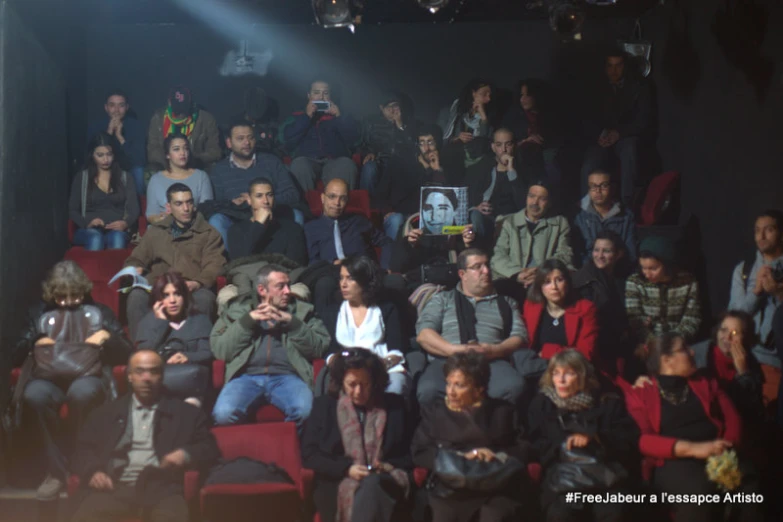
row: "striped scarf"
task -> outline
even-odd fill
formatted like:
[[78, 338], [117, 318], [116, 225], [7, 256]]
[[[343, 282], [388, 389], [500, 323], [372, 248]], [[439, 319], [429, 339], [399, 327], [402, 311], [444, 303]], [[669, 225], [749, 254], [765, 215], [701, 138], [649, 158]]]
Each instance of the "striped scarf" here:
[[163, 126], [163, 138], [173, 134], [181, 134], [185, 136], [190, 136], [195, 126], [198, 115], [198, 110], [195, 108], [192, 114], [183, 118], [177, 118], [173, 115], [171, 107], [169, 105], [164, 113]]

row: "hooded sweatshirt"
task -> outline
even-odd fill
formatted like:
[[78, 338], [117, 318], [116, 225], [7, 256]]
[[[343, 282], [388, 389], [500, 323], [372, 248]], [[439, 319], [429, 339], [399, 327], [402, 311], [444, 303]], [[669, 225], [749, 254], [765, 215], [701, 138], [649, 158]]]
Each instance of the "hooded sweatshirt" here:
[[591, 249], [596, 237], [600, 232], [608, 230], [616, 233], [621, 237], [625, 245], [629, 262], [635, 263], [637, 256], [637, 243], [634, 214], [629, 210], [624, 208], [620, 202], [616, 202], [606, 216], [602, 218], [593, 206], [588, 194], [581, 199], [581, 210], [575, 218], [575, 225], [580, 232], [585, 244], [585, 252], [583, 258], [583, 262], [587, 261]]

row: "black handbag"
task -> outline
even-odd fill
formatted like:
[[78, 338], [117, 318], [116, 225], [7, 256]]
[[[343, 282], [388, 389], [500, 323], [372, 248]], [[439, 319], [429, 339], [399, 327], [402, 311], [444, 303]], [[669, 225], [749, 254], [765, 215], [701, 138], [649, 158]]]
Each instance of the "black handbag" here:
[[100, 309], [92, 305], [83, 305], [73, 309], [55, 309], [45, 313], [38, 319], [37, 329], [39, 334], [53, 340], [55, 344], [34, 346], [32, 352], [35, 363], [32, 373], [35, 378], [50, 380], [62, 380], [71, 381], [84, 376], [98, 376], [102, 373], [101, 354], [101, 347], [84, 342], [88, 337], [102, 328], [103, 317]]
[[444, 263], [442, 264], [427, 264], [421, 266], [421, 282], [450, 287], [455, 287], [459, 280], [457, 265], [452, 263]]
[[517, 458], [502, 454], [497, 454], [495, 459], [488, 462], [481, 461], [477, 459], [466, 459], [461, 452], [449, 449], [439, 448], [436, 456], [432, 478], [437, 479], [430, 482], [429, 488], [439, 496], [443, 497], [462, 491], [478, 493], [487, 493], [500, 490], [507, 486], [511, 480], [518, 475], [525, 469], [523, 464]]
[[560, 447], [560, 461], [552, 465], [547, 469], [543, 483], [543, 488], [556, 493], [599, 491], [607, 490], [615, 487], [624, 481], [628, 475], [627, 471], [617, 462], [605, 462], [601, 449], [589, 446], [585, 448], [578, 448], [566, 449], [566, 441]]

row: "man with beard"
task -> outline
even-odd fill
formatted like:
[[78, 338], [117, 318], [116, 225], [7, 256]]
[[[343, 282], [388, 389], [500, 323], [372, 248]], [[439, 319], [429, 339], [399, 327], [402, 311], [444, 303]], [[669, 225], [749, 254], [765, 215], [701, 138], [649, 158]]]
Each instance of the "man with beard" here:
[[[209, 222], [219, 233], [228, 247], [228, 231], [233, 223], [249, 219], [251, 215], [250, 200], [247, 189], [250, 182], [259, 177], [266, 178], [274, 184], [276, 201], [279, 213], [292, 218], [300, 224], [304, 225], [304, 216], [301, 210], [289, 208], [302, 202], [301, 197], [288, 170], [278, 157], [268, 153], [256, 152], [256, 140], [254, 128], [247, 121], [237, 121], [229, 127], [225, 145], [232, 151], [228, 157], [215, 164], [211, 172], [216, 210], [209, 218]], [[229, 248], [229, 255], [234, 255]]]
[[297, 301], [291, 293], [287, 269], [275, 264], [267, 264], [258, 271], [256, 291], [243, 294], [231, 301], [214, 326], [210, 341], [215, 358], [226, 362], [226, 384], [221, 391], [213, 411], [214, 423], [220, 426], [247, 422], [262, 403], [272, 404], [284, 412], [286, 421], [295, 422], [300, 429], [310, 413], [313, 398], [314, 376], [312, 363], [326, 352], [330, 342], [330, 336], [322, 321], [316, 316], [314, 307], [307, 302]]
[[737, 265], [733, 273], [728, 310], [740, 310], [753, 315], [759, 343], [751, 349], [759, 362], [780, 369], [781, 361], [776, 352], [772, 332], [773, 317], [781, 302], [777, 295], [783, 284], [783, 212], [776, 210], [767, 210], [756, 217], [754, 233], [756, 249], [751, 258]]
[[[166, 210], [169, 215], [159, 222], [151, 224], [138, 245], [125, 262], [125, 266], [135, 267], [139, 275], [145, 275], [150, 283], [171, 269], [181, 273], [186, 280], [196, 308], [210, 317], [214, 317], [215, 297], [213, 290], [218, 275], [222, 273], [225, 262], [223, 242], [220, 235], [195, 208], [191, 188], [181, 183], [175, 183], [166, 191], [167, 201]], [[134, 288], [129, 292], [126, 306], [131, 340], [136, 342], [136, 329], [138, 324], [151, 308], [148, 292], [142, 288]]]
[[149, 521], [188, 521], [188, 509], [183, 490], [184, 472], [186, 468], [206, 470], [218, 459], [219, 450], [209, 428], [209, 420], [201, 410], [180, 400], [163, 396], [164, 361], [155, 351], [141, 349], [129, 359], [127, 377], [133, 392], [94, 411], [81, 431], [72, 463], [72, 471], [79, 477], [82, 486], [77, 494], [81, 501], [72, 519], [77, 522], [93, 522], [141, 517]]
[[446, 359], [452, 354], [473, 350], [482, 354], [490, 360], [491, 378], [487, 392], [490, 397], [503, 399], [515, 405], [523, 390], [523, 382], [510, 362], [513, 353], [521, 348], [527, 341], [527, 332], [521, 319], [517, 304], [514, 300], [497, 294], [493, 285], [488, 255], [479, 249], [469, 248], [460, 253], [457, 259], [458, 273], [460, 280], [455, 289], [438, 293], [425, 306], [416, 323], [417, 340], [427, 354], [428, 364], [417, 385], [417, 398], [420, 404], [443, 399], [446, 385], [443, 369]]
[[515, 142], [514, 134], [508, 129], [500, 128], [494, 132], [491, 146], [493, 154], [483, 156], [481, 160], [467, 169], [465, 180], [469, 190], [470, 219], [478, 241], [494, 237], [495, 217], [515, 213], [524, 207], [528, 183], [523, 180], [514, 165]]
[[496, 242], [491, 263], [493, 273], [501, 292], [523, 299], [527, 289], [531, 286], [535, 278], [537, 267], [546, 260], [552, 258], [558, 259], [572, 269], [572, 250], [569, 243], [570, 228], [567, 219], [562, 216], [547, 216], [548, 211], [551, 205], [550, 192], [546, 183], [542, 181], [535, 181], [529, 188], [526, 201], [526, 208], [503, 219], [500, 233]]

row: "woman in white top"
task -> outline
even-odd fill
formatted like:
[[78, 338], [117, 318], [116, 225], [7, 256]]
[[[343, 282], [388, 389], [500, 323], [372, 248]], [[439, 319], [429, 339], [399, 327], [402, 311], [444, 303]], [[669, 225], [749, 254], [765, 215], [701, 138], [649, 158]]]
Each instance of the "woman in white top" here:
[[213, 199], [213, 189], [208, 175], [203, 171], [189, 167], [190, 157], [189, 143], [186, 137], [179, 134], [173, 134], [164, 139], [164, 149], [166, 153], [166, 169], [155, 174], [150, 178], [147, 188], [147, 200], [146, 215], [149, 222], [154, 223], [163, 219], [167, 216], [166, 205], [167, 201], [166, 194], [167, 189], [175, 183], [183, 183], [191, 189], [196, 206], [205, 201]]
[[340, 264], [340, 289], [344, 302], [329, 307], [323, 314], [323, 320], [332, 337], [327, 364], [331, 361], [333, 354], [339, 353], [344, 347], [362, 348], [372, 351], [383, 360], [389, 373], [390, 381], [386, 391], [405, 396], [411, 391], [412, 383], [404, 365], [404, 355], [409, 349], [409, 339], [403, 331], [398, 307], [393, 302], [378, 302], [378, 295], [382, 282], [382, 272], [379, 266], [369, 257], [363, 255], [345, 258]]

